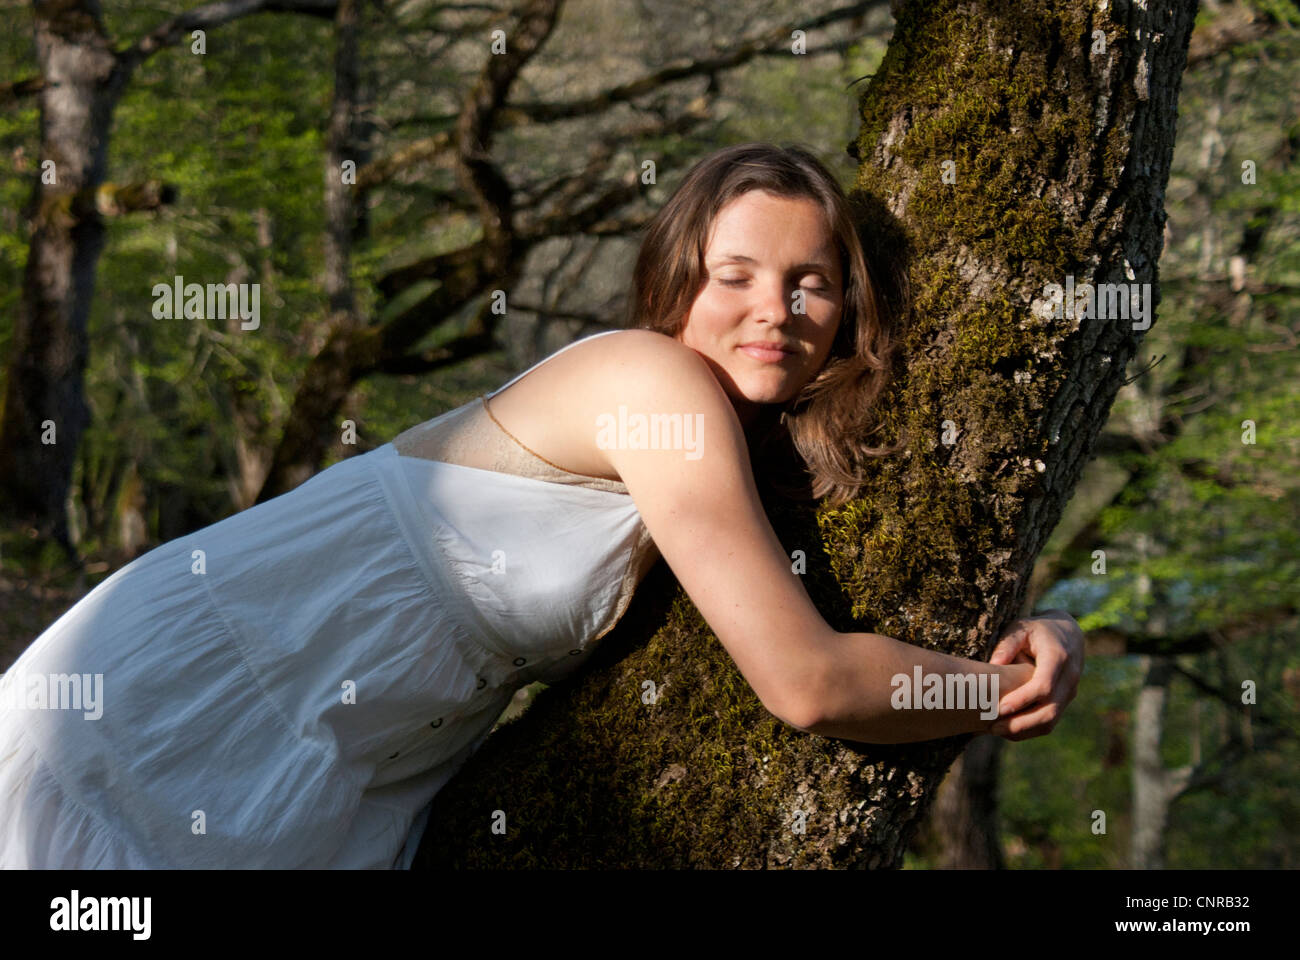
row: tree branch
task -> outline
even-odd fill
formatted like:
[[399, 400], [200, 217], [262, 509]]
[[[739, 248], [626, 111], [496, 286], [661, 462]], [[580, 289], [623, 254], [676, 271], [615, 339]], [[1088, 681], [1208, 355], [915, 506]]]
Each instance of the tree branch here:
[[165, 22], [116, 54], [120, 69], [129, 74], [133, 69], [150, 56], [162, 49], [182, 42], [186, 35], [197, 29], [209, 29], [248, 15], [261, 12], [291, 12], [332, 19], [337, 6], [337, 0], [221, 0], [180, 14]]
[[[1231, 691], [1215, 685], [1181, 666], [1176, 661], [1171, 664], [1174, 672], [1185, 679], [1201, 692], [1217, 700], [1235, 712], [1241, 712], [1243, 705], [1239, 691]], [[1283, 721], [1272, 714], [1263, 712], [1256, 703], [1249, 712], [1252, 722], [1276, 730], [1288, 739], [1300, 739], [1300, 734]]]
[[1119, 656], [1138, 654], [1169, 656], [1199, 653], [1239, 643], [1251, 635], [1274, 626], [1296, 616], [1296, 608], [1288, 603], [1265, 610], [1252, 612], [1249, 616], [1229, 621], [1214, 627], [1188, 634], [1167, 636], [1158, 636], [1133, 633], [1112, 626], [1088, 631], [1085, 636], [1088, 655]]
[[[882, 4], [885, 0], [865, 0], [803, 21], [797, 27], [779, 26], [758, 37], [745, 40], [706, 59], [683, 58], [644, 76], [577, 101], [559, 102], [534, 101], [503, 105], [498, 114], [496, 128], [503, 130], [531, 123], [542, 123], [600, 113], [615, 104], [628, 102], [680, 80], [709, 75], [744, 64], [758, 56], [789, 53], [789, 35], [793, 29], [811, 30], [836, 21], [856, 17]], [[396, 172], [411, 164], [435, 158], [451, 145], [451, 135], [444, 131], [409, 144], [390, 156], [378, 159], [358, 172], [358, 182], [369, 184], [388, 179]], [[812, 53], [838, 51], [839, 44], [834, 44]], [[444, 122], [453, 118], [427, 118], [431, 122]]]
[[44, 76], [37, 76], [0, 84], [0, 106], [7, 106], [21, 98], [34, 94], [44, 89], [47, 84]]
[[781, 24], [758, 36], [741, 41], [709, 57], [701, 58], [681, 58], [637, 79], [612, 87], [584, 99], [560, 103], [540, 101], [523, 102], [511, 105], [507, 122], [548, 122], [602, 112], [612, 105], [630, 101], [676, 81], [712, 74], [741, 65], [761, 55], [790, 53], [790, 34], [796, 29], [807, 31], [819, 28], [837, 21], [860, 16], [869, 10], [882, 4], [883, 0], [865, 0], [805, 20], [792, 27], [788, 24]]

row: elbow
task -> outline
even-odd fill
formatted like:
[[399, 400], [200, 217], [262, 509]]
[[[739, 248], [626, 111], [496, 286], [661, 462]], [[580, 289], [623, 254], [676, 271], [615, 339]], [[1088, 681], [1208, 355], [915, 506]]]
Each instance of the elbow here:
[[824, 720], [823, 705], [819, 697], [807, 690], [796, 694], [790, 694], [775, 708], [768, 706], [769, 712], [786, 724], [805, 733], [819, 734]]
[[808, 707], [791, 711], [785, 711], [783, 715], [778, 715], [786, 724], [802, 732], [810, 734], [818, 734], [820, 721], [815, 711]]
[[795, 728], [803, 734], [815, 734], [814, 726], [817, 718], [808, 710], [803, 708], [791, 709], [787, 705], [777, 711], [768, 706], [767, 712], [773, 715], [786, 726]]
[[794, 663], [787, 663], [780, 680], [773, 683], [770, 689], [777, 691], [774, 704], [768, 707], [769, 711], [784, 723], [806, 733], [823, 735], [824, 725], [831, 714], [828, 699], [833, 677], [829, 660], [829, 643], [818, 645], [811, 654], [805, 653]]

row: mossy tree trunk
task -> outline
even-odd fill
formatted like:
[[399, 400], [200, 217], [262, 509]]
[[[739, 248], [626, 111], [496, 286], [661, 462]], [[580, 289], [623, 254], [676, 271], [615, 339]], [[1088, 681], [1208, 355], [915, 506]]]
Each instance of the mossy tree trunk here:
[[[786, 549], [807, 554], [806, 587], [836, 629], [874, 631], [958, 655], [983, 658], [1018, 610], [1034, 560], [1068, 500], [1143, 336], [1130, 318], [1056, 318], [1042, 308], [1048, 283], [1148, 283], [1154, 299], [1178, 96], [1196, 4], [1025, 0], [1013, 4], [922, 1], [898, 4], [895, 36], [861, 100], [862, 128], [850, 152], [862, 161], [853, 195], [870, 242], [888, 244], [900, 258], [913, 295], [900, 330], [898, 378], [883, 403], [892, 436], [906, 440], [906, 452], [881, 463], [859, 498], [838, 511], [771, 504], [770, 515]], [[543, 692], [520, 719], [500, 727], [436, 798], [416, 867], [896, 867], [944, 774], [969, 737], [887, 747], [824, 739], [786, 727], [766, 712], [698, 613], [661, 564], [583, 673]]]

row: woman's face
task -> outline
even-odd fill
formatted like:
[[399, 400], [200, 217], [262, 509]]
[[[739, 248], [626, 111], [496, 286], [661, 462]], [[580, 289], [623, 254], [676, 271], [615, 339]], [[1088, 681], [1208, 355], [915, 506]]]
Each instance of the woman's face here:
[[[843, 280], [834, 241], [820, 207], [808, 198], [788, 199], [754, 189], [732, 200], [717, 213], [706, 248], [703, 283], [676, 338], [702, 355], [735, 405], [741, 423], [749, 424], [759, 405], [781, 403], [793, 397], [821, 368], [829, 354], [841, 318], [843, 302]], [[802, 291], [802, 312], [797, 312], [796, 293]]]

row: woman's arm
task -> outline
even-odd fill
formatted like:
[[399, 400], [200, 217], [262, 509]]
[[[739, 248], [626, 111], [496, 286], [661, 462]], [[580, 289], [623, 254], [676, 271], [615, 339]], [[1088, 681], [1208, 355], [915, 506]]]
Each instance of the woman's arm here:
[[983, 679], [986, 701], [992, 676], [998, 679], [998, 697], [1028, 680], [1033, 668], [1023, 663], [992, 665], [937, 653], [874, 634], [842, 634], [832, 630], [814, 607], [762, 508], [750, 468], [745, 436], [729, 400], [704, 360], [688, 347], [659, 334], [647, 332], [642, 336], [604, 337], [603, 355], [592, 376], [574, 390], [574, 422], [595, 424], [602, 415], [613, 416], [623, 404], [626, 415], [684, 416], [701, 427], [695, 450], [617, 446], [600, 450], [631, 493], [653, 539], [671, 569], [769, 712], [798, 729], [864, 742], [906, 742], [984, 730], [993, 719], [981, 720], [978, 709], [894, 709], [895, 675], [955, 674], [968, 674]]
[[822, 689], [820, 709], [806, 729], [819, 735], [875, 743], [903, 743], [939, 738], [960, 734], [989, 732], [996, 720], [999, 701], [1010, 691], [1028, 682], [1034, 669], [1032, 664], [994, 665], [921, 648], [875, 633], [835, 633], [828, 644], [825, 653], [828, 673]]

